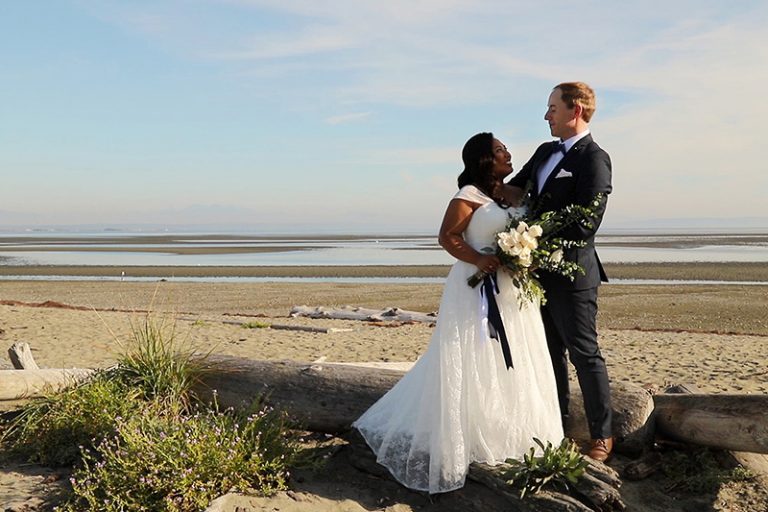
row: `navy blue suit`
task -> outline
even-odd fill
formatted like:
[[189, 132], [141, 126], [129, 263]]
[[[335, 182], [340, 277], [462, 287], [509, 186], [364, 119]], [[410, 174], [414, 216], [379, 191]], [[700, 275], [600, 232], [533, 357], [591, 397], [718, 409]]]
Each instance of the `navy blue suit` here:
[[565, 258], [582, 266], [586, 274], [577, 276], [573, 281], [560, 275], [539, 271], [540, 281], [545, 290], [547, 302], [542, 308], [542, 316], [557, 383], [564, 426], [567, 422], [570, 393], [568, 381], [568, 357], [574, 365], [583, 395], [591, 438], [596, 439], [611, 437], [611, 408], [609, 382], [604, 359], [598, 346], [596, 324], [598, 287], [601, 281], [608, 281], [594, 246], [594, 238], [606, 208], [608, 195], [611, 191], [611, 163], [609, 155], [594, 142], [590, 134], [578, 141], [561, 159], [544, 183], [542, 190], [538, 193], [538, 170], [552, 154], [552, 143], [543, 143], [509, 184], [524, 187], [530, 180], [533, 209], [540, 212], [558, 210], [570, 204], [588, 205], [598, 193], [604, 194], [590, 228], [575, 224], [571, 226], [562, 234], [563, 238], [585, 241], [586, 246], [565, 250]]

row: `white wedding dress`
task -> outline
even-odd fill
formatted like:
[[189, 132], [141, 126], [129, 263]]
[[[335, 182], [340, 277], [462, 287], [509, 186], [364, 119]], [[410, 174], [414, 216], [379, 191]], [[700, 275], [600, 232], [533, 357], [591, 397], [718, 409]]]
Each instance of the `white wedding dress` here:
[[[478, 270], [474, 265], [457, 260], [446, 279], [437, 322], [427, 350], [405, 376], [353, 424], [376, 454], [378, 462], [387, 468], [400, 483], [412, 489], [434, 493], [446, 492], [463, 487], [470, 462], [500, 463], [509, 458], [521, 459], [534, 445], [533, 437], [558, 444], [563, 437], [555, 380], [538, 306], [530, 303], [520, 310], [517, 291], [507, 273], [499, 271], [497, 300], [510, 346], [513, 368], [507, 369], [499, 342], [489, 337], [479, 286], [475, 288], [468, 287], [467, 279]], [[464, 234], [465, 240], [476, 250], [493, 246], [495, 234], [504, 229], [509, 213], [472, 185], [463, 187], [455, 196], [482, 205], [476, 209]]]

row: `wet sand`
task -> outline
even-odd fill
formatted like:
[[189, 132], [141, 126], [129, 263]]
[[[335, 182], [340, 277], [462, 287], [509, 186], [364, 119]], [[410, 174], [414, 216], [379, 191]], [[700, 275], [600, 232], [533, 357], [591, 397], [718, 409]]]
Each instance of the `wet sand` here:
[[[391, 265], [285, 266], [122, 266], [34, 265], [0, 265], [0, 276], [87, 276], [116, 279], [138, 277], [178, 278], [187, 277], [231, 277], [262, 278], [266, 277], [331, 278], [349, 277], [354, 278], [377, 277], [400, 278], [444, 278], [450, 269], [449, 265], [411, 265], [407, 266]], [[721, 263], [699, 262], [676, 262], [672, 263], [605, 263], [606, 271], [611, 279], [697, 280], [712, 281], [735, 281], [768, 283], [768, 262], [727, 262]]]

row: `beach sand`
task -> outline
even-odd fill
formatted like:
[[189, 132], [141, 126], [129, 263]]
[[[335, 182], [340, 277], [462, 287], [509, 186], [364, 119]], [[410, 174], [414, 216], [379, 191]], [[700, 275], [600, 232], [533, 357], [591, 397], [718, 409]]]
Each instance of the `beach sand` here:
[[[259, 359], [326, 360], [348, 362], [406, 362], [416, 360], [429, 343], [432, 327], [427, 324], [379, 325], [367, 322], [287, 317], [292, 305], [389, 307], [428, 312], [437, 310], [442, 286], [435, 284], [242, 283], [118, 282], [70, 281], [4, 281], [0, 283], [0, 341], [5, 348], [18, 341], [28, 342], [40, 367], [104, 367], [110, 365], [131, 336], [131, 327], [141, 325], [149, 310], [158, 320], [175, 324], [178, 337], [203, 351]], [[601, 289], [599, 325], [601, 343], [611, 378], [657, 389], [677, 383], [694, 384], [705, 392], [768, 393], [768, 327], [764, 313], [768, 310], [768, 286], [710, 285], [685, 286], [607, 285]], [[38, 468], [10, 466], [0, 476], [0, 503], [38, 496], [51, 475]], [[435, 508], [417, 494], [386, 486], [390, 493], [377, 510], [402, 511], [419, 510], [453, 510], [442, 497], [444, 507]], [[382, 481], [374, 480], [368, 490], [329, 492], [325, 498], [338, 506], [314, 504], [314, 508], [292, 508], [273, 502], [271, 510], [342, 510], [339, 497], [359, 492], [365, 495], [356, 501], [368, 507]], [[342, 332], [320, 333], [245, 327], [231, 323], [256, 321], [274, 324], [349, 329]], [[343, 481], [306, 475], [295, 490], [316, 497], [310, 486], [343, 485]], [[1, 357], [0, 366], [10, 368], [8, 357]], [[672, 508], [648, 508], [636, 510], [684, 510]], [[372, 478], [345, 476], [359, 482]], [[377, 508], [353, 508], [348, 510], [372, 510]], [[20, 473], [38, 473], [23, 477]]]

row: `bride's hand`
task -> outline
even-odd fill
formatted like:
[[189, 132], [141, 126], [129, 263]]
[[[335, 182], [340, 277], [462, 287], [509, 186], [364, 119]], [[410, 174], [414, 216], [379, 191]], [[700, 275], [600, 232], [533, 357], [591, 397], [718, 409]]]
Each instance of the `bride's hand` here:
[[497, 270], [501, 264], [501, 262], [497, 256], [493, 255], [481, 255], [475, 263], [475, 264], [480, 271], [487, 273], [491, 273]]

